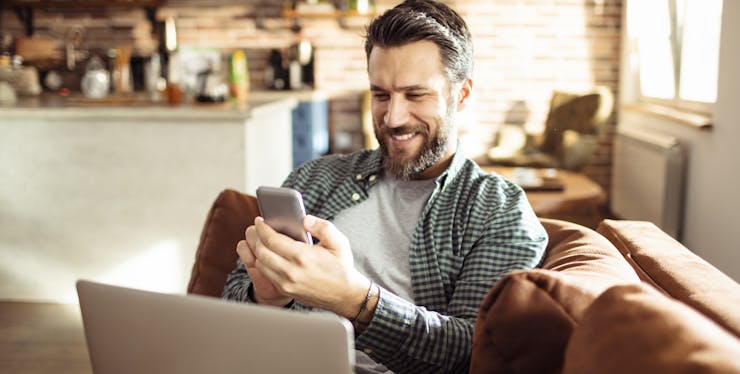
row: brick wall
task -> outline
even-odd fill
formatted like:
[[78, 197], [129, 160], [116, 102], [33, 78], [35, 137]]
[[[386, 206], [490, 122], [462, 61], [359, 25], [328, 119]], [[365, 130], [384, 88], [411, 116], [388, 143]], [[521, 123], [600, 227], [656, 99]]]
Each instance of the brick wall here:
[[[526, 130], [534, 135], [542, 131], [552, 90], [582, 91], [597, 85], [606, 85], [617, 95], [622, 0], [457, 0], [448, 2], [469, 21], [474, 38], [475, 52], [475, 79], [474, 100], [466, 117], [471, 120], [461, 125], [461, 138], [467, 155], [485, 163], [484, 152], [494, 143], [497, 127], [513, 114], [523, 118]], [[301, 36], [314, 43], [316, 54], [316, 87], [327, 92], [330, 98], [330, 127], [336, 135], [333, 150], [342, 152], [361, 147], [363, 142], [360, 120], [361, 96], [368, 85], [362, 39], [366, 17], [354, 17], [342, 20], [327, 18], [284, 19], [280, 17], [282, 2], [277, 0], [219, 0], [206, 2], [199, 0], [167, 0], [157, 12], [157, 18], [177, 17], [179, 44], [218, 47], [226, 53], [239, 47], [247, 50], [253, 88], [263, 86], [263, 73], [270, 48], [286, 48], [297, 38], [290, 29], [297, 23], [302, 27]], [[146, 54], [157, 49], [145, 11], [138, 9], [88, 11], [60, 10], [37, 10], [33, 21], [38, 33], [62, 39], [71, 26], [82, 25], [87, 29], [84, 46], [109, 47], [127, 43], [133, 44], [135, 53]], [[611, 159], [611, 142], [615, 120], [612, 116], [609, 127], [601, 137], [599, 150], [585, 171], [608, 190]], [[3, 30], [22, 35], [22, 27], [13, 12], [5, 10], [1, 18]], [[391, 0], [376, 0], [376, 8], [381, 11], [399, 3]]]

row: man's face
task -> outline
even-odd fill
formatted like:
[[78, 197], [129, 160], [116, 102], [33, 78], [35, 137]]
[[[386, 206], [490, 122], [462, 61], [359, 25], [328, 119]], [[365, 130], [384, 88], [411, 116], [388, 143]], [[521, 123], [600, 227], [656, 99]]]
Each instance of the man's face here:
[[447, 167], [455, 148], [449, 144], [457, 105], [458, 95], [452, 95], [449, 84], [443, 72], [438, 48], [433, 42], [420, 41], [398, 47], [384, 48], [374, 47], [369, 57], [368, 68], [372, 94], [372, 114], [375, 133], [383, 153], [385, 168], [390, 174], [400, 179], [425, 179], [437, 176]]

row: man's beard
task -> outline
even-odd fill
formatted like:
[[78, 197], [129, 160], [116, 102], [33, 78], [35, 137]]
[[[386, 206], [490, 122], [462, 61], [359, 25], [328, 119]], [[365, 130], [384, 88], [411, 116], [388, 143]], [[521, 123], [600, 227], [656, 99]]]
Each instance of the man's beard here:
[[[453, 126], [454, 116], [454, 109], [449, 107], [448, 112], [442, 122], [440, 123], [434, 136], [430, 135], [430, 129], [428, 124], [422, 124], [405, 126], [394, 128], [383, 127], [381, 128], [376, 128], [375, 134], [380, 146], [383, 157], [384, 168], [387, 173], [399, 180], [408, 180], [417, 179], [419, 175], [429, 168], [433, 166], [447, 153], [449, 146], [449, 140], [450, 132]], [[389, 150], [385, 142], [386, 135], [400, 135], [417, 132], [424, 138], [424, 142], [416, 155], [409, 159], [403, 159], [389, 155]]]

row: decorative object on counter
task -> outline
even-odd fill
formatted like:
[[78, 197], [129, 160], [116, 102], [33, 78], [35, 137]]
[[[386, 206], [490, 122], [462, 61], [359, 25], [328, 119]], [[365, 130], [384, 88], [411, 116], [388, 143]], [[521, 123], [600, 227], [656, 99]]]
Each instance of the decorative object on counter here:
[[52, 38], [44, 36], [33, 36], [31, 37], [21, 37], [16, 40], [15, 49], [15, 54], [21, 56], [27, 63], [32, 64], [42, 70], [49, 69], [63, 63], [64, 59], [63, 52], [57, 49], [58, 42]]
[[88, 52], [80, 49], [80, 47], [85, 36], [86, 32], [85, 28], [80, 25], [75, 25], [66, 32], [65, 39], [65, 56], [67, 69], [74, 72], [77, 62], [84, 60], [88, 57]]
[[38, 72], [36, 68], [32, 66], [14, 66], [10, 66], [0, 67], [0, 81], [8, 83], [12, 87], [14, 94], [26, 96], [41, 94], [41, 87], [39, 81]]
[[198, 85], [198, 92], [195, 98], [197, 102], [206, 103], [220, 103], [225, 101], [226, 94], [228, 93], [228, 88], [221, 80], [217, 73], [210, 67], [198, 73], [197, 77]]
[[175, 52], [178, 48], [178, 43], [176, 23], [174, 17], [171, 16], [166, 18], [164, 28], [164, 45], [167, 52], [171, 53]]
[[132, 92], [132, 79], [130, 62], [131, 58], [131, 46], [121, 46], [110, 51], [114, 58], [113, 75], [113, 88], [116, 93], [120, 93], [127, 94]]
[[286, 50], [282, 53], [278, 50], [273, 50], [269, 59], [269, 65], [265, 77], [266, 87], [272, 89], [283, 89], [298, 90], [314, 87], [314, 49], [312, 44], [307, 40], [297, 37], [298, 41], [294, 43]]
[[270, 55], [268, 62], [268, 65], [265, 70], [265, 88], [281, 90], [287, 88], [287, 84], [288, 70], [283, 65], [283, 57], [281, 53], [278, 49], [272, 49]]
[[11, 59], [13, 55], [13, 38], [11, 34], [7, 32], [3, 32], [0, 36], [0, 67], [7, 66], [11, 65]]
[[330, 13], [335, 11], [335, 7], [333, 3], [328, 1], [312, 0], [304, 0], [295, 2], [293, 8], [296, 12], [303, 13]]
[[[228, 76], [228, 67], [221, 69], [226, 61], [222, 59], [221, 49], [211, 47], [179, 45], [177, 53], [170, 54], [169, 81], [179, 83], [186, 96], [186, 101], [190, 101], [189, 98], [194, 97], [200, 94], [206, 95], [215, 90], [219, 85], [224, 84]], [[226, 86], [226, 93], [228, 93], [228, 86]]]
[[145, 89], [148, 93], [151, 100], [155, 102], [161, 100], [161, 96], [160, 92], [164, 90], [166, 86], [166, 81], [162, 76], [162, 61], [159, 53], [154, 53], [145, 65], [144, 72], [144, 81]]
[[110, 76], [108, 71], [106, 70], [102, 59], [97, 56], [92, 56], [86, 64], [86, 71], [81, 82], [81, 89], [84, 96], [88, 98], [100, 99], [106, 97], [110, 90]]
[[165, 95], [169, 105], [179, 105], [183, 103], [184, 99], [184, 89], [182, 83], [182, 68], [180, 65], [181, 52], [176, 52], [167, 55], [167, 76], [165, 88]]
[[231, 95], [239, 106], [246, 106], [250, 87], [249, 77], [248, 62], [245, 54], [243, 50], [238, 50], [231, 54], [230, 60], [229, 79]]
[[4, 81], [0, 81], [0, 106], [13, 106], [17, 101], [17, 96], [15, 91], [10, 83]]
[[182, 104], [184, 100], [184, 94], [181, 87], [179, 83], [175, 82], [168, 82], [166, 86], [165, 93], [167, 100], [169, 105], [176, 106]]
[[47, 72], [43, 80], [43, 84], [51, 91], [56, 91], [61, 88], [63, 84], [63, 80], [59, 72], [55, 70], [52, 70]]
[[348, 0], [348, 10], [356, 12], [359, 14], [366, 14], [370, 12], [374, 7], [373, 1], [369, 0]]
[[300, 88], [314, 87], [314, 47], [307, 39], [301, 39], [295, 46], [296, 50], [297, 60], [300, 65]]

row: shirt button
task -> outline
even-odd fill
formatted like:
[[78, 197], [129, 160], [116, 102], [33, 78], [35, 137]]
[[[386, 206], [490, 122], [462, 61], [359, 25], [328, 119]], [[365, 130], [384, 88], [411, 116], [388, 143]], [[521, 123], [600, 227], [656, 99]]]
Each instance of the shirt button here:
[[356, 176], [356, 180], [361, 180], [362, 178], [362, 174], [357, 174]]
[[360, 195], [358, 193], [354, 193], [352, 196], [352, 200], [355, 201], [359, 200], [360, 199]]
[[372, 175], [369, 177], [369, 181], [371, 182], [375, 181], [376, 177], [376, 175]]
[[367, 354], [369, 354], [373, 353], [373, 350], [369, 348], [365, 348], [364, 350], [363, 348], [363, 352]]

